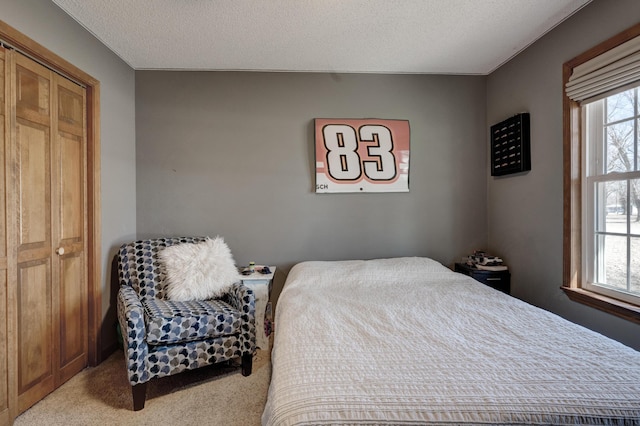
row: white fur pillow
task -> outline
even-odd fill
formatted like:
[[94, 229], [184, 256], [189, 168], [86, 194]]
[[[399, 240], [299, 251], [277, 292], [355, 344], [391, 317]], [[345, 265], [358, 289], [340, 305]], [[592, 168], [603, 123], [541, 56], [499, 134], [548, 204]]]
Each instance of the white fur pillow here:
[[204, 300], [220, 296], [226, 292], [232, 284], [241, 279], [230, 250], [222, 238], [218, 236], [214, 239], [208, 238], [204, 241], [197, 244], [183, 243], [167, 247], [158, 253], [159, 260], [164, 263], [166, 272], [166, 283], [167, 299], [177, 301]]

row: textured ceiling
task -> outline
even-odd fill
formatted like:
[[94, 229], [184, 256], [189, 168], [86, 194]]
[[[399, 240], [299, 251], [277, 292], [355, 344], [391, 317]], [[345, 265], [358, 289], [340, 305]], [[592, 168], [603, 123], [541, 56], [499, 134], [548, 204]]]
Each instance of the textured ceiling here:
[[592, 0], [51, 0], [93, 34], [134, 69], [228, 70], [467, 74], [488, 74]]

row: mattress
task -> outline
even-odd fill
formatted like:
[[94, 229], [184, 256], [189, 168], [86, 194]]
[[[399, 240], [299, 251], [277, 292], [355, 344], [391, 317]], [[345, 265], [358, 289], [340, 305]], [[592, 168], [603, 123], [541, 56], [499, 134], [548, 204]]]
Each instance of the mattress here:
[[263, 425], [387, 424], [555, 424], [640, 425], [640, 353], [620, 343], [456, 273], [433, 260], [425, 258], [397, 258], [361, 261], [305, 262], [295, 265], [289, 273], [276, 309], [272, 379], [262, 421]]

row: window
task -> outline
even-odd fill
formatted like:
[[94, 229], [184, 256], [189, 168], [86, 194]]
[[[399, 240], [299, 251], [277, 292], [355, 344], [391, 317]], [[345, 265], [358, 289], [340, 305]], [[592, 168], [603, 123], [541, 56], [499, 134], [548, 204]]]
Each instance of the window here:
[[631, 320], [640, 323], [640, 23], [630, 29], [566, 63], [563, 71], [566, 90], [564, 100], [564, 289], [571, 299]]
[[638, 88], [636, 87], [594, 102], [582, 104], [583, 137], [582, 194], [583, 230], [583, 288], [598, 293], [640, 305], [640, 170], [638, 132], [640, 121]]

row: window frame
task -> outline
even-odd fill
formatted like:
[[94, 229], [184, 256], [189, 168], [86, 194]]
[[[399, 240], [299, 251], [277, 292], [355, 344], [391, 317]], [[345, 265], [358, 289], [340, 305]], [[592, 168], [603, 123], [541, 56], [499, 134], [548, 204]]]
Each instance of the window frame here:
[[579, 103], [570, 99], [564, 91], [574, 68], [640, 35], [640, 23], [590, 49], [571, 60], [563, 63], [563, 206], [563, 283], [562, 288], [571, 300], [640, 324], [640, 305], [620, 300], [610, 296], [592, 291], [584, 288], [583, 265], [583, 221], [582, 200], [583, 196], [582, 177], [582, 158], [583, 150], [582, 143], [583, 123], [582, 110]]

